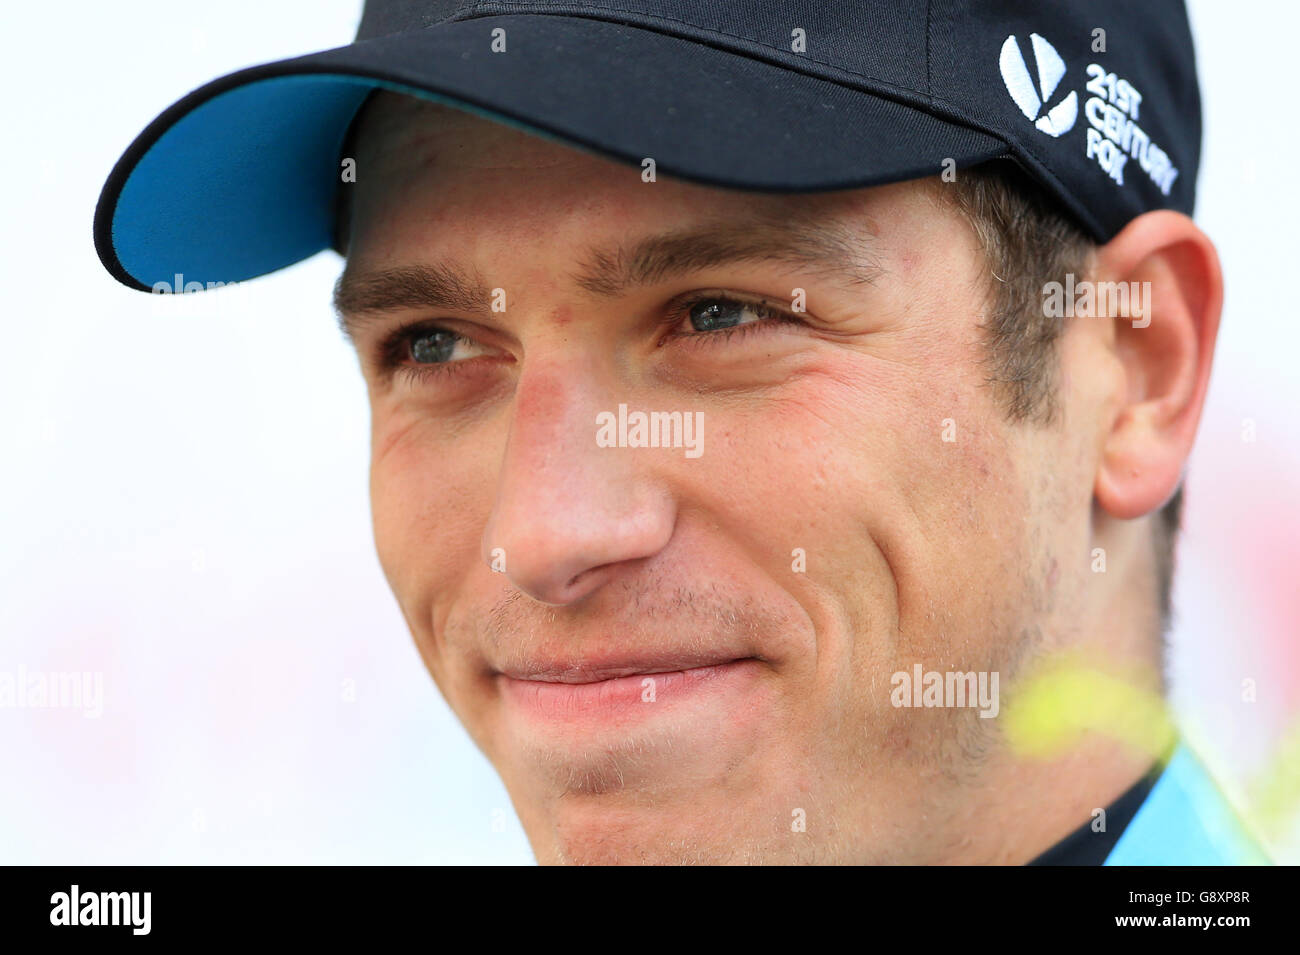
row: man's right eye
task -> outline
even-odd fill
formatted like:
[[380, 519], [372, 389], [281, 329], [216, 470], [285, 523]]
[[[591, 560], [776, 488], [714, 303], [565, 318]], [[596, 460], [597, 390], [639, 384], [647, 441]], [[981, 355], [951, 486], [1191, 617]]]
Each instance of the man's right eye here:
[[461, 336], [444, 329], [438, 329], [431, 331], [417, 332], [417, 337], [408, 337], [409, 353], [410, 359], [419, 364], [428, 364], [443, 363], [451, 360], [458, 343], [462, 341]]
[[383, 368], [393, 369], [399, 367], [426, 367], [440, 365], [458, 364], [466, 360], [491, 354], [493, 350], [447, 328], [422, 322], [397, 329], [387, 338], [381, 348], [380, 362]]
[[403, 380], [414, 386], [430, 383], [432, 378], [467, 373], [488, 367], [475, 359], [494, 359], [509, 360], [509, 356], [498, 349], [431, 321], [419, 321], [394, 330], [381, 340], [375, 360], [376, 374]]

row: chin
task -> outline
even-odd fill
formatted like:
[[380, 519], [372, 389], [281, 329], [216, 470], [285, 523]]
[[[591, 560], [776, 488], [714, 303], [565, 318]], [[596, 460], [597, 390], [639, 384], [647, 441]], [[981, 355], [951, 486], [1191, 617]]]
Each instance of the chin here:
[[604, 777], [605, 787], [554, 791], [548, 799], [519, 809], [540, 864], [616, 865], [623, 864], [706, 865], [808, 863], [825, 856], [805, 826], [792, 824], [794, 819], [816, 819], [825, 830], [827, 814], [813, 808], [807, 793], [776, 791], [764, 786], [760, 779], [788, 780], [789, 774], [775, 771], [770, 775], [750, 773], [710, 780], [706, 786], [689, 785], [690, 774], [663, 780], [654, 788], [616, 784], [617, 777]]
[[587, 809], [564, 812], [555, 824], [553, 849], [548, 853], [539, 853], [539, 862], [546, 864], [591, 865], [712, 865], [753, 864], [790, 861], [788, 850], [784, 852], [775, 844], [763, 844], [757, 833], [744, 831], [733, 825], [724, 829], [714, 828], [711, 823], [720, 820], [713, 814], [676, 806], [673, 810], [594, 811]]

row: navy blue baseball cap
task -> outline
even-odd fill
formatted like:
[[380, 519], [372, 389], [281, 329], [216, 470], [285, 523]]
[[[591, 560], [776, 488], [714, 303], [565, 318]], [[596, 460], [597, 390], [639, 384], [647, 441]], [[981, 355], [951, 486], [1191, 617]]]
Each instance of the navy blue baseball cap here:
[[1183, 0], [1041, 0], [725, 0], [519, 0], [367, 0], [353, 44], [246, 69], [206, 84], [168, 108], [138, 136], [112, 170], [96, 208], [94, 235], [100, 260], [119, 282], [142, 291], [170, 285], [177, 274], [201, 285], [242, 281], [288, 266], [332, 246], [344, 143], [353, 120], [369, 94], [383, 88], [436, 101], [637, 167], [652, 157], [660, 174], [720, 187], [784, 193], [846, 189], [943, 174], [997, 158], [1014, 160], [1095, 239], [1104, 243], [1141, 213], [1164, 207], [1192, 214], [1202, 133], [1193, 44]]

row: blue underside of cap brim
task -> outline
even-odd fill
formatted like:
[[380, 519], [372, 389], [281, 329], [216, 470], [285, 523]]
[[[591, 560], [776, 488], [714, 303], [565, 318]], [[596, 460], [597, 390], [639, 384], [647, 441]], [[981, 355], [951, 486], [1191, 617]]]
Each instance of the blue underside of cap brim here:
[[181, 291], [185, 285], [238, 282], [286, 267], [331, 246], [335, 192], [341, 180], [341, 152], [348, 127], [369, 92], [380, 87], [452, 105], [541, 136], [540, 130], [426, 91], [357, 76], [314, 74], [277, 76], [236, 87], [209, 100], [179, 119], [143, 154], [124, 184], [112, 220], [112, 243], [121, 266], [144, 287], [165, 284], [169, 290]]

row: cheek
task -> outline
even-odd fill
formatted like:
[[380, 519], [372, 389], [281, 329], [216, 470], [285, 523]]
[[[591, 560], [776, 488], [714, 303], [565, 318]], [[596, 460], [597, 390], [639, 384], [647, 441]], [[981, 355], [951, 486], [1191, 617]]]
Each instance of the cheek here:
[[438, 595], [454, 589], [455, 582], [478, 566], [480, 535], [490, 503], [487, 496], [493, 484], [475, 456], [449, 449], [427, 425], [416, 423], [403, 427], [388, 427], [376, 421], [370, 473], [370, 494], [376, 549], [384, 574], [412, 626], [425, 626]]
[[[975, 376], [976, 366], [964, 355], [948, 354], [943, 362], [844, 364], [829, 369], [794, 397], [787, 410], [789, 427], [816, 434], [814, 459], [820, 462], [802, 493], [791, 494], [790, 500], [816, 502], [822, 514], [808, 517], [808, 527], [824, 531], [815, 545], [834, 555], [832, 588], [846, 597], [848, 617], [854, 621], [856, 671], [895, 668], [899, 660], [917, 660], [948, 652], [964, 642], [986, 645], [1004, 630], [999, 622], [1024, 586], [1023, 565], [1032, 542], [1025, 518], [1029, 493], [1021, 442]], [[964, 366], [973, 369], [964, 376], [954, 372]]]
[[923, 408], [927, 426], [918, 429], [915, 444], [907, 450], [908, 481], [901, 487], [908, 511], [914, 516], [912, 535], [918, 551], [919, 568], [926, 581], [917, 583], [949, 608], [966, 597], [983, 598], [991, 586], [1005, 586], [1009, 560], [1024, 550], [1026, 487], [1024, 468], [1014, 440], [998, 411], [976, 395], [951, 393], [945, 400], [931, 401]]

